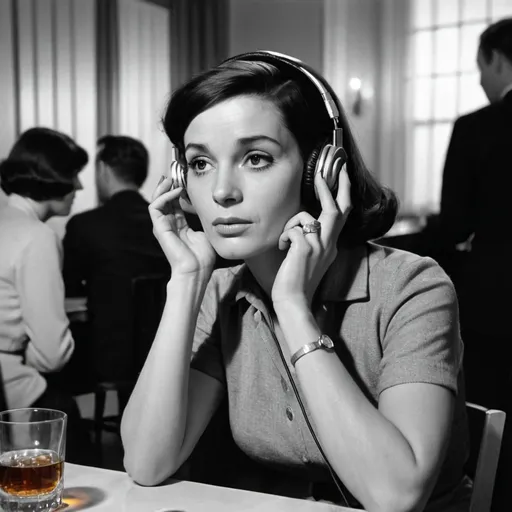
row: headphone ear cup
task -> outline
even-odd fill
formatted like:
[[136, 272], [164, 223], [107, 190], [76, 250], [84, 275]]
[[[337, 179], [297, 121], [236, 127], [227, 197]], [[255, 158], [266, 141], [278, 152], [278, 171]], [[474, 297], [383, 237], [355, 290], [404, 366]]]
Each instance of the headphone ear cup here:
[[171, 164], [170, 171], [170, 178], [172, 182], [171, 189], [182, 187], [184, 191], [185, 197], [180, 197], [179, 200], [180, 206], [184, 212], [196, 214], [195, 208], [192, 205], [188, 196], [186, 189], [186, 178], [187, 174], [183, 166], [179, 162], [178, 160], [174, 160]]
[[324, 179], [328, 187], [331, 191], [333, 195], [336, 195], [338, 187], [338, 179], [339, 173], [347, 161], [347, 154], [342, 146], [326, 145], [318, 162], [316, 172], [321, 172]]
[[303, 174], [303, 184], [302, 188], [303, 204], [308, 205], [314, 203], [316, 194], [314, 184], [314, 179], [318, 162], [325, 143], [321, 143], [312, 151], [305, 164]]
[[181, 187], [186, 189], [186, 174], [185, 170], [181, 164], [176, 160], [171, 163], [170, 170], [170, 178], [172, 182], [171, 188], [173, 189]]

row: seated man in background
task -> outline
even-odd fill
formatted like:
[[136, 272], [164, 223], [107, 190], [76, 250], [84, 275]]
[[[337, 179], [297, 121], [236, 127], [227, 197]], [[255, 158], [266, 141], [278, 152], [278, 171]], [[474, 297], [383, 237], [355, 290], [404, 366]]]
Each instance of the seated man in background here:
[[[133, 278], [149, 274], [170, 273], [169, 265], [152, 232], [152, 226], [148, 211], [148, 202], [139, 194], [139, 189], [147, 177], [149, 160], [148, 153], [142, 142], [129, 137], [108, 135], [99, 139], [96, 160], [96, 185], [100, 207], [73, 216], [68, 222], [64, 239], [64, 278], [67, 297], [87, 296], [90, 340], [84, 340], [81, 348], [77, 339], [77, 352], [90, 352], [92, 370], [86, 369], [93, 381], [129, 379], [133, 364], [131, 351], [133, 317], [131, 287]], [[73, 362], [84, 369], [84, 357]], [[83, 388], [74, 391], [84, 392]], [[75, 382], [79, 386], [85, 383]]]

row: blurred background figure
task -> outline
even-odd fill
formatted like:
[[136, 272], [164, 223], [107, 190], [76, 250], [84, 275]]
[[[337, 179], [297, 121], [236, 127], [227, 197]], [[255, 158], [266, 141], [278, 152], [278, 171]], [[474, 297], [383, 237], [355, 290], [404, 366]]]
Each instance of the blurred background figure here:
[[59, 132], [44, 128], [32, 128], [21, 135], [12, 148], [7, 158], [0, 163], [0, 184], [8, 197], [0, 211], [0, 324], [0, 357], [7, 408], [37, 407], [58, 409], [68, 414], [69, 461], [79, 461], [81, 448], [87, 449], [82, 434], [79, 410], [73, 398], [66, 390], [57, 388], [47, 381], [50, 373], [60, 371], [72, 355], [74, 344], [64, 306], [64, 287], [61, 272], [61, 244], [55, 233], [45, 222], [53, 216], [64, 216], [69, 214], [76, 192], [82, 188], [78, 174], [88, 161], [87, 153], [69, 137]]
[[464, 366], [466, 379], [466, 394], [469, 401], [504, 410], [509, 414], [501, 455], [498, 482], [495, 493], [495, 507], [505, 506], [507, 476], [512, 470], [512, 451], [510, 436], [512, 432], [512, 369], [507, 355], [512, 339], [509, 320], [512, 303], [510, 292], [512, 285], [512, 270], [507, 261], [512, 249], [510, 201], [512, 186], [512, 17], [491, 24], [481, 35], [477, 57], [481, 85], [490, 103], [488, 106], [458, 118], [454, 125], [444, 167], [440, 212], [435, 232], [437, 243], [449, 252], [458, 244], [466, 242], [466, 252], [460, 253], [450, 271], [456, 287], [459, 299], [462, 336], [465, 344]]
[[[149, 162], [148, 152], [140, 141], [130, 137], [108, 135], [99, 139], [96, 160], [96, 187], [100, 206], [73, 216], [67, 224], [64, 240], [64, 278], [67, 297], [86, 296], [90, 338], [77, 341], [77, 353], [83, 353], [84, 357], [73, 357], [73, 362], [67, 372], [74, 382], [73, 389], [77, 392], [82, 392], [96, 381], [129, 379], [132, 371], [132, 337], [133, 315], [138, 312], [132, 311], [132, 278], [150, 274], [168, 274], [170, 270], [166, 260], [153, 234], [148, 209], [148, 203], [138, 191], [147, 177]], [[84, 359], [89, 361], [88, 365], [83, 364]]]
[[508, 295], [512, 282], [512, 270], [506, 265], [499, 264], [512, 250], [510, 215], [510, 191], [512, 187], [512, 156], [510, 150], [512, 127], [512, 17], [490, 25], [481, 35], [477, 58], [482, 87], [490, 102], [488, 106], [458, 118], [454, 125], [444, 167], [440, 214], [437, 229], [437, 241], [449, 249], [469, 240], [470, 249], [461, 261], [462, 265], [452, 271], [459, 295], [462, 331], [466, 349], [465, 361], [468, 399], [493, 407], [504, 408], [509, 399], [511, 368], [504, 356], [512, 339], [508, 325], [508, 318], [512, 303]]

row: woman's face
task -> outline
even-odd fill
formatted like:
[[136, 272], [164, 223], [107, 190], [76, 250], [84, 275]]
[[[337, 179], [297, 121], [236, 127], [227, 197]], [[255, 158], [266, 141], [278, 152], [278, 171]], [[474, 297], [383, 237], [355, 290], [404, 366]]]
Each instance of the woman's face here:
[[83, 189], [82, 184], [77, 174], [73, 180], [74, 189], [62, 198], [52, 200], [51, 205], [51, 212], [52, 216], [66, 216], [70, 214], [71, 210], [75, 197], [77, 191]]
[[201, 221], [206, 234], [218, 254], [226, 259], [247, 259], [277, 248], [277, 242], [287, 221], [300, 210], [300, 192], [303, 168], [303, 163], [298, 145], [294, 137], [284, 124], [279, 111], [271, 101], [254, 96], [240, 96], [220, 103], [203, 112], [193, 119], [184, 135], [185, 155], [188, 166], [187, 191], [191, 201]]

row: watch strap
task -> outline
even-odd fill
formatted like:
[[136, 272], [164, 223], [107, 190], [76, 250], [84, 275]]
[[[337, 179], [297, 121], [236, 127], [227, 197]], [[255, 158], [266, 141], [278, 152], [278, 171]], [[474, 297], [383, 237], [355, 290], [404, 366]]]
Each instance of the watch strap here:
[[291, 357], [290, 362], [294, 368], [296, 363], [301, 357], [320, 348], [329, 350], [332, 346], [332, 342], [328, 336], [322, 334], [318, 339], [313, 342], [307, 344], [302, 347], [294, 353]]

